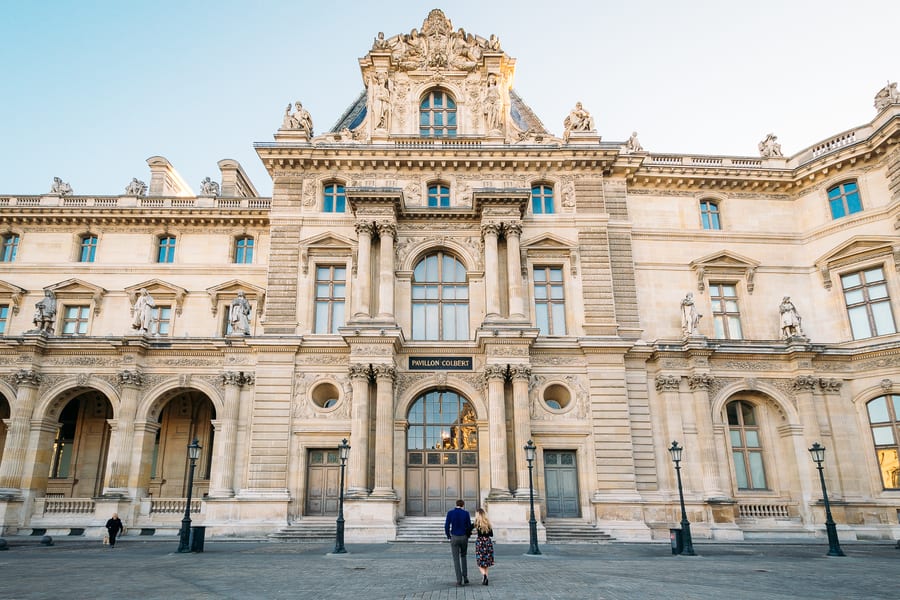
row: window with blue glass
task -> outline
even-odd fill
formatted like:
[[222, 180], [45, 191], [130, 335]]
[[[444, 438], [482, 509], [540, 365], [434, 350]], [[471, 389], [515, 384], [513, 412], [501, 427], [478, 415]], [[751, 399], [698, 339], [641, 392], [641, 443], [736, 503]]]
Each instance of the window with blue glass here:
[[324, 192], [323, 212], [327, 212], [342, 213], [346, 212], [346, 200], [345, 189], [343, 185], [336, 183], [325, 184]]
[[700, 208], [702, 225], [703, 229], [710, 230], [721, 230], [719, 207], [717, 202], [709, 200], [704, 200], [700, 202]]
[[829, 188], [827, 193], [831, 214], [833, 219], [837, 219], [861, 211], [862, 209], [858, 185], [856, 181], [847, 181]]
[[252, 263], [253, 255], [254, 239], [249, 236], [245, 236], [236, 239], [235, 247], [234, 262], [240, 264], [248, 264]]
[[85, 335], [87, 332], [89, 317], [89, 306], [67, 306], [64, 311], [63, 328], [63, 335]]
[[0, 335], [5, 335], [6, 331], [9, 314], [9, 305], [0, 305]]
[[535, 214], [553, 214], [555, 211], [554, 206], [553, 187], [545, 184], [539, 184], [532, 187], [532, 212]]
[[435, 89], [427, 93], [420, 103], [420, 135], [424, 137], [455, 137], [457, 133], [457, 116], [455, 100], [444, 90]]
[[97, 235], [86, 235], [81, 237], [79, 262], [94, 262], [98, 241]]
[[439, 207], [444, 208], [450, 206], [450, 187], [442, 184], [430, 184], [428, 188], [427, 205], [429, 207]]
[[174, 262], [176, 243], [176, 238], [173, 236], [163, 236], [158, 239], [158, 248], [157, 263], [172, 263]]
[[0, 249], [0, 262], [12, 262], [15, 260], [19, 243], [19, 235], [10, 233], [2, 236], [2, 249]]

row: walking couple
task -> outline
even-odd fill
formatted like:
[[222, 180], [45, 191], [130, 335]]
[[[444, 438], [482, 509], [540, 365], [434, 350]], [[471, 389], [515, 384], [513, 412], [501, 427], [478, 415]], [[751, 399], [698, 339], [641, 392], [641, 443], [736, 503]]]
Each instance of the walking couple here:
[[491, 524], [484, 510], [480, 508], [476, 510], [476, 517], [473, 525], [469, 512], [464, 509], [464, 500], [458, 500], [455, 508], [449, 511], [446, 517], [444, 529], [446, 537], [450, 540], [457, 587], [468, 584], [466, 552], [469, 538], [473, 531], [476, 533], [475, 554], [478, 567], [483, 576], [482, 585], [489, 585], [488, 570], [494, 563], [494, 549], [492, 539], [493, 533]]

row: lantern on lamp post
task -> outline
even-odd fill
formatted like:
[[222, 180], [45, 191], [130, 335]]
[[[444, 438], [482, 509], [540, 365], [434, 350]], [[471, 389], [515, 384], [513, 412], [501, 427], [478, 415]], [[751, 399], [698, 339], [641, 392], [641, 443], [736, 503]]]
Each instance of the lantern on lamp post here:
[[534, 507], [533, 465], [536, 455], [536, 447], [531, 439], [527, 443], [524, 447], [528, 464], [529, 480], [529, 489], [530, 511], [529, 526], [530, 538], [528, 555], [540, 555], [541, 553], [538, 546], [537, 529]]
[[179, 553], [191, 552], [190, 543], [191, 519], [190, 515], [191, 509], [193, 480], [196, 462], [199, 458], [202, 447], [199, 444], [199, 440], [196, 438], [187, 446], [188, 456], [190, 462], [187, 485], [187, 493], [185, 510], [180, 533], [180, 538], [178, 550]]
[[836, 526], [831, 513], [822, 464], [824, 460], [826, 447], [821, 446], [819, 442], [815, 442], [808, 450], [810, 452], [812, 459], [816, 464], [818, 470], [823, 497], [826, 518], [825, 525], [829, 545], [828, 556], [845, 556], [840, 546]]
[[344, 517], [343, 513], [345, 468], [347, 460], [349, 456], [350, 446], [347, 439], [345, 437], [338, 446], [339, 454], [341, 463], [339, 497], [339, 511], [336, 523], [336, 539], [333, 554], [342, 554], [347, 552], [344, 545]]
[[684, 500], [682, 483], [680, 471], [680, 463], [682, 459], [683, 447], [679, 446], [678, 441], [673, 441], [671, 447], [667, 448], [673, 461], [677, 477], [677, 482], [681, 512], [681, 528], [683, 547], [681, 554], [689, 556], [695, 556], [690, 528], [690, 523], [687, 518]]

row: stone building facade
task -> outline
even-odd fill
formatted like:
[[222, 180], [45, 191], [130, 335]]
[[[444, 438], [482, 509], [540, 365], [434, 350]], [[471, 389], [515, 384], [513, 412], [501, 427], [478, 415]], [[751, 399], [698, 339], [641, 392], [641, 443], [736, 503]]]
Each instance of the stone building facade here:
[[197, 196], [164, 157], [149, 158], [150, 184], [134, 180], [120, 197], [81, 196], [58, 177], [48, 195], [0, 196], [0, 526], [5, 534], [39, 531], [94, 535], [113, 511], [145, 534], [174, 532], [186, 507], [187, 443], [196, 438], [202, 447], [192, 490], [194, 519], [218, 536], [300, 532], [336, 515], [341, 466], [336, 447], [349, 439], [344, 510], [347, 541], [386, 541], [434, 526], [458, 497], [489, 510], [500, 540], [528, 540], [529, 472], [524, 446], [532, 439], [538, 450], [533, 472], [541, 538], [562, 539], [574, 529], [624, 540], [658, 539], [681, 519], [669, 444], [683, 444], [684, 494], [695, 537], [724, 538], [823, 536], [823, 507], [818, 475], [807, 450], [816, 440], [826, 447], [825, 475], [838, 529], [845, 538], [900, 539], [900, 333], [900, 98], [892, 85], [877, 93], [873, 121], [785, 157], [772, 134], [760, 143], [760, 158], [656, 154], [633, 137], [624, 143], [601, 140], [602, 123], [578, 102], [555, 136], [511, 87], [516, 64], [495, 37], [466, 33], [436, 9], [412, 33], [378, 37], [360, 63], [365, 90], [329, 131], [319, 135], [302, 104], [289, 105], [273, 141], [255, 146], [274, 183], [272, 198], [261, 198], [236, 161], [220, 160], [220, 182], [205, 179]]

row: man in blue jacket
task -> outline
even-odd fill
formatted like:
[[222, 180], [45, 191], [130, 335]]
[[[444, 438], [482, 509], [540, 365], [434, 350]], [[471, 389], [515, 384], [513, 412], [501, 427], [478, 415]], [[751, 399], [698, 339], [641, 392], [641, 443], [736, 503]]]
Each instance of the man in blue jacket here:
[[465, 502], [461, 499], [456, 501], [456, 507], [448, 512], [444, 526], [445, 534], [451, 543], [451, 550], [457, 583], [458, 587], [469, 583], [467, 575], [467, 565], [466, 556], [468, 539], [472, 529], [472, 524], [469, 512], [464, 509]]

